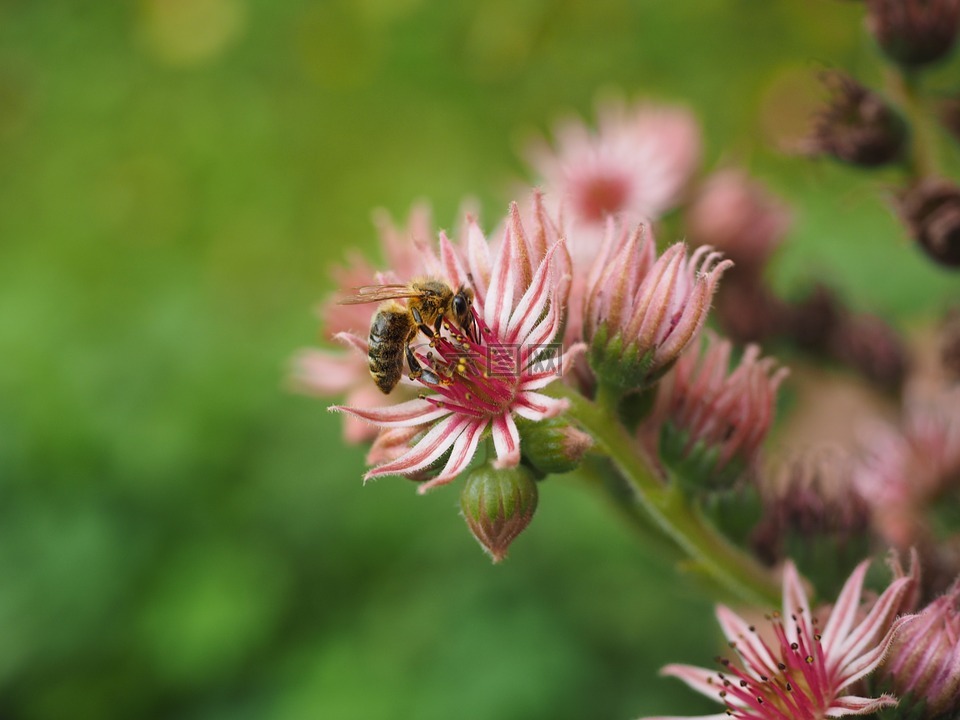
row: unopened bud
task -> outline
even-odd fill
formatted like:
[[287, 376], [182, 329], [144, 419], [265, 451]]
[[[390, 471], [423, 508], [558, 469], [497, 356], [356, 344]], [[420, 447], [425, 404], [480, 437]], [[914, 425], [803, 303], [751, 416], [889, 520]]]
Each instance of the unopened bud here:
[[905, 193], [900, 199], [900, 212], [911, 234], [928, 256], [942, 265], [953, 267], [960, 267], [960, 189], [950, 181], [938, 179], [928, 179], [916, 185]]
[[681, 481], [700, 489], [715, 489], [728, 486], [753, 462], [772, 422], [777, 390], [788, 371], [778, 367], [772, 358], [760, 358], [760, 348], [754, 345], [748, 347], [737, 365], [730, 369], [731, 343], [708, 332], [706, 347], [702, 354], [691, 352], [683, 355], [674, 367], [673, 372], [660, 384], [651, 421], [660, 424], [660, 450], [662, 459], [676, 470]]
[[538, 503], [538, 488], [531, 471], [521, 465], [511, 468], [498, 469], [486, 465], [472, 471], [468, 476], [461, 492], [460, 502], [462, 513], [471, 532], [495, 563], [504, 559], [511, 542], [530, 524]]
[[890, 680], [897, 695], [901, 697], [901, 707], [905, 710], [922, 709], [922, 717], [937, 718], [960, 710], [960, 584], [955, 584], [946, 594], [935, 600], [899, 630], [881, 672]]
[[524, 458], [535, 468], [546, 475], [570, 472], [578, 467], [582, 458], [594, 443], [592, 437], [561, 418], [553, 418], [537, 422], [518, 422], [521, 438], [521, 446]]
[[885, 54], [896, 63], [909, 68], [913, 68], [937, 62], [946, 57], [951, 51], [955, 43], [960, 22], [960, 0], [867, 0], [867, 25]]
[[855, 565], [870, 552], [870, 509], [851, 479], [853, 460], [838, 450], [824, 449], [787, 462], [769, 479], [760, 483], [764, 509], [762, 522], [753, 530], [752, 545], [762, 560], [772, 566], [790, 557], [805, 574], [826, 592], [838, 590]]
[[824, 74], [823, 81], [834, 92], [830, 102], [816, 117], [811, 135], [802, 145], [802, 149], [813, 155], [827, 155], [849, 164], [864, 167], [878, 167], [900, 159], [906, 146], [908, 127], [901, 117], [881, 96], [862, 85], [849, 76], [838, 72]]
[[903, 341], [893, 328], [880, 317], [866, 314], [846, 316], [833, 337], [831, 351], [833, 356], [857, 371], [869, 381], [886, 390], [895, 392], [901, 388], [907, 373], [909, 363], [907, 350]]

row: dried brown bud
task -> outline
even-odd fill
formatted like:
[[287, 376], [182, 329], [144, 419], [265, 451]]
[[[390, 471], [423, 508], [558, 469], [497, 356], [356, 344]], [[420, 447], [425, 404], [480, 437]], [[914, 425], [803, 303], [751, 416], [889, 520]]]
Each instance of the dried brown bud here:
[[834, 291], [822, 283], [816, 283], [810, 294], [792, 307], [789, 325], [789, 334], [800, 347], [813, 352], [821, 352], [827, 348], [843, 318], [842, 306]]
[[906, 146], [908, 127], [902, 118], [881, 96], [862, 85], [849, 76], [839, 72], [824, 73], [823, 81], [833, 93], [830, 102], [817, 116], [810, 136], [803, 145], [803, 149], [814, 155], [828, 155], [849, 164], [865, 167], [878, 167], [901, 159]]
[[907, 67], [915, 67], [934, 63], [946, 57], [954, 46], [960, 21], [960, 0], [867, 0], [867, 26], [886, 55], [895, 62]]
[[960, 188], [948, 180], [932, 178], [920, 182], [904, 193], [900, 199], [900, 213], [911, 234], [928, 256], [940, 264], [950, 267], [960, 267]]
[[847, 316], [835, 331], [831, 344], [831, 354], [837, 359], [856, 370], [864, 377], [873, 383], [887, 390], [896, 391], [900, 389], [906, 376], [909, 364], [907, 350], [903, 341], [893, 328], [879, 317], [865, 314]]

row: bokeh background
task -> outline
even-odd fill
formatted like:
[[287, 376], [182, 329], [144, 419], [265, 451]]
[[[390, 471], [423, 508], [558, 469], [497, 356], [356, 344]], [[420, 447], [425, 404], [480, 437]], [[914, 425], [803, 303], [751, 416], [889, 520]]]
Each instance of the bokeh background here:
[[567, 111], [590, 117], [597, 93], [609, 90], [688, 104], [700, 114], [706, 137], [705, 169], [727, 161], [744, 164], [795, 205], [797, 223], [774, 271], [785, 289], [812, 275], [831, 278], [856, 307], [878, 311], [904, 326], [932, 313], [957, 284], [910, 249], [882, 201], [883, 179], [778, 153], [778, 137], [801, 126], [810, 74], [836, 65], [876, 78], [874, 49], [861, 29], [859, 4], [809, 0], [577, 1], [511, 0], [459, 3], [432, 0], [144, 0], [137, 2], [0, 0], [0, 718], [72, 718], [610, 719], [711, 708], [656, 672], [665, 661], [710, 662], [716, 640], [710, 598], [647, 552], [601, 499], [569, 476], [549, 480], [537, 518], [503, 566], [492, 566], [462, 526], [455, 487], [422, 498], [401, 478], [362, 487], [363, 451], [341, 444], [339, 424], [322, 402], [293, 395], [284, 387], [289, 358], [298, 348], [319, 342], [312, 306], [331, 289], [327, 267], [354, 246], [374, 252], [373, 207], [402, 217], [415, 199], [429, 198], [439, 222], [449, 227], [464, 196], [478, 198], [490, 228], [526, 174], [522, 143]]

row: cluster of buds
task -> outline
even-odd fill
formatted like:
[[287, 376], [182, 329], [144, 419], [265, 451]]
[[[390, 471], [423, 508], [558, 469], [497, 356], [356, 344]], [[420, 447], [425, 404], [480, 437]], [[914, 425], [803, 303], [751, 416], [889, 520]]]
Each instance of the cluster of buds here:
[[658, 395], [650, 421], [659, 432], [659, 455], [665, 463], [681, 470], [680, 476], [700, 488], [715, 489], [729, 485], [753, 464], [773, 419], [777, 389], [789, 371], [777, 367], [773, 358], [760, 358], [760, 349], [754, 345], [748, 346], [736, 367], [730, 370], [732, 344], [709, 333], [703, 355], [691, 352], [684, 354], [658, 388]]
[[768, 480], [764, 479], [760, 485], [763, 507], [762, 519], [754, 531], [751, 543], [758, 556], [768, 564], [775, 565], [789, 558], [793, 559], [805, 574], [815, 580], [818, 588], [837, 588], [852, 568], [871, 551], [871, 518], [869, 505], [851, 479], [854, 459], [838, 447], [828, 447], [805, 453], [784, 463]]
[[[892, 67], [894, 101], [841, 72], [826, 73], [823, 80], [833, 90], [833, 97], [816, 118], [811, 135], [800, 146], [809, 154], [830, 156], [847, 164], [867, 168], [898, 164], [908, 178], [897, 197], [897, 208], [909, 233], [919, 247], [934, 261], [946, 267], [960, 267], [960, 190], [954, 182], [938, 176], [926, 126], [935, 124], [924, 116], [926, 111], [917, 80], [920, 71], [947, 58], [953, 51], [960, 28], [960, 0], [866, 0], [866, 24]], [[951, 133], [957, 129], [957, 103], [941, 104], [940, 121]]]

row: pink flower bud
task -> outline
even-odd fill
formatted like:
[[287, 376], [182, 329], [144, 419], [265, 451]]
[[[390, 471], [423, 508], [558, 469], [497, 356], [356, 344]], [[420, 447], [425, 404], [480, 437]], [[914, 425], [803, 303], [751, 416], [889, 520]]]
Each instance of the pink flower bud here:
[[949, 267], [960, 267], [960, 188], [950, 181], [938, 179], [928, 179], [908, 190], [900, 199], [900, 213], [912, 236], [928, 256], [939, 264]]
[[882, 668], [882, 673], [891, 681], [896, 694], [902, 698], [900, 703], [923, 707], [924, 717], [937, 717], [960, 709], [960, 584], [955, 584], [948, 592], [931, 603], [901, 629]]

